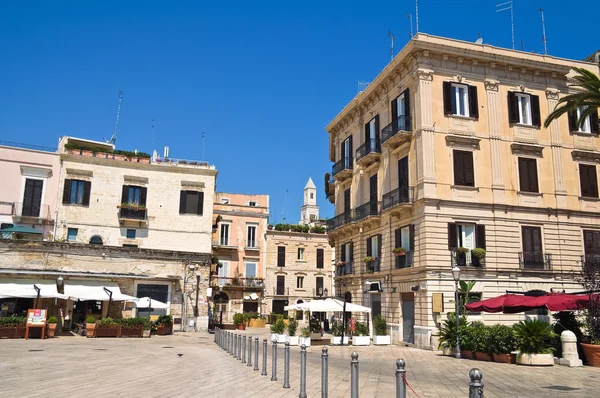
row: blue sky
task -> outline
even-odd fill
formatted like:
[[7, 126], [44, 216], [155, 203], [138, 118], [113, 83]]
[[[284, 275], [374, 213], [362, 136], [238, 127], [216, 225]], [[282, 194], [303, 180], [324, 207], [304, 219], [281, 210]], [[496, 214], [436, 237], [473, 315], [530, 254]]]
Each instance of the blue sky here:
[[[0, 140], [54, 146], [61, 135], [72, 135], [98, 140], [111, 137], [119, 89], [124, 91], [117, 145], [120, 149], [148, 151], [169, 145], [171, 158], [202, 159], [202, 132], [206, 132], [204, 158], [218, 167], [217, 190], [226, 192], [265, 193], [271, 195], [271, 213], [276, 222], [282, 220], [284, 205], [287, 222], [298, 222], [303, 188], [310, 174], [315, 182], [322, 216], [332, 216], [333, 208], [323, 195], [323, 174], [331, 169], [325, 127], [356, 94], [358, 81], [371, 81], [389, 61], [389, 29], [396, 36], [396, 54], [410, 38], [409, 12], [415, 17], [415, 1], [382, 1], [360, 2], [338, 1], [193, 1], [104, 1], [100, 2], [32, 1], [0, 2]], [[579, 11], [587, 6], [595, 12], [597, 1], [580, 1], [576, 10], [559, 1], [514, 0], [516, 47], [542, 53], [540, 6], [545, 10], [548, 50], [550, 55], [581, 59], [599, 48], [594, 20]], [[480, 32], [486, 43], [504, 47], [511, 47], [510, 12], [495, 13], [495, 5], [504, 0], [437, 1], [423, 0], [419, 2], [419, 31], [474, 42]], [[156, 119], [154, 147], [152, 141], [151, 119]]]

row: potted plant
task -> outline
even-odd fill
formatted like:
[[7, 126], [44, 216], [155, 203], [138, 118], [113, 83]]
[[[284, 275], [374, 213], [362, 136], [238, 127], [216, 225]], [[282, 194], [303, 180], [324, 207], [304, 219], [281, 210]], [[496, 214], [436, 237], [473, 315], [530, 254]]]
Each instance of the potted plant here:
[[462, 256], [466, 255], [469, 251], [470, 250], [464, 247], [457, 247], [455, 251], [457, 255]]
[[279, 343], [285, 343], [287, 335], [285, 333], [284, 335], [285, 329], [285, 324], [283, 319], [281, 316], [277, 316], [276, 321], [272, 324], [270, 328], [271, 332], [270, 340], [272, 341], [276, 341]]
[[486, 250], [482, 248], [476, 248], [471, 250], [471, 254], [473, 258], [473, 265], [478, 266], [483, 266], [485, 262]]
[[11, 316], [9, 317], [0, 318], [0, 338], [19, 338], [21, 334], [20, 331], [25, 329], [26, 317]]
[[88, 316], [86, 320], [86, 333], [87, 337], [95, 337], [95, 333], [96, 321], [94, 317], [92, 316]]
[[157, 335], [168, 335], [172, 334], [173, 330], [173, 321], [172, 316], [168, 315], [161, 315], [157, 320]]
[[240, 330], [244, 330], [246, 329], [246, 325], [244, 321], [244, 315], [241, 313], [235, 313], [233, 317], [233, 322], [236, 329]]
[[55, 316], [50, 316], [47, 321], [47, 328], [46, 326], [47, 336], [50, 338], [54, 337], [57, 324], [58, 320]]
[[[600, 367], [600, 294], [590, 294], [589, 300], [585, 314], [585, 323], [587, 334], [581, 344], [588, 366]], [[581, 282], [585, 289], [591, 292], [598, 292], [600, 289], [600, 261], [584, 261], [583, 265]]]
[[121, 332], [120, 337], [143, 337], [145, 324], [149, 322], [147, 318], [124, 318], [119, 321], [121, 328]]
[[107, 318], [102, 318], [96, 321], [95, 334], [96, 337], [119, 337], [120, 333], [120, 326], [118, 322], [114, 320], [110, 317], [105, 317]]
[[151, 329], [152, 327], [150, 322], [148, 321], [150, 320], [146, 320], [146, 322], [144, 323], [142, 335], [143, 338], [150, 338], [151, 336]]
[[491, 353], [490, 334], [490, 328], [482, 324], [477, 324], [479, 325], [474, 326], [473, 335], [473, 339], [475, 355], [475, 359], [482, 361], [491, 361], [492, 359]]
[[369, 256], [367, 256], [363, 258], [363, 262], [366, 264], [368, 264], [370, 262], [375, 260], [375, 257]]
[[374, 330], [375, 328], [375, 334], [373, 338], [373, 345], [387, 345], [391, 344], [391, 336], [387, 334], [387, 323], [385, 319], [382, 315], [377, 315], [373, 320]]
[[[342, 338], [343, 326], [342, 322], [338, 321], [334, 321], [331, 326], [331, 331], [333, 338], [332, 336], [331, 343], [333, 345], [340, 345], [342, 342]], [[343, 344], [348, 344], [349, 339], [347, 333], [345, 333], [344, 336]]]
[[551, 340], [555, 335], [550, 324], [538, 319], [528, 319], [514, 325], [514, 332], [517, 339], [517, 347], [519, 352], [516, 360], [517, 364], [539, 366], [554, 366], [554, 359], [552, 353], [553, 349]]
[[305, 327], [301, 329], [301, 335], [298, 340], [298, 345], [300, 346], [305, 345], [306, 347], [310, 347], [311, 345], [311, 333], [309, 327]]
[[370, 345], [370, 336], [369, 329], [366, 324], [361, 322], [356, 323], [355, 331], [352, 337], [352, 346], [366, 346]]
[[294, 318], [290, 318], [287, 325], [288, 335], [286, 339], [290, 346], [297, 346], [299, 342], [299, 338], [296, 334], [298, 325], [298, 321]]
[[474, 359], [474, 352], [473, 354], [474, 346], [473, 337], [474, 327], [470, 325], [466, 325], [464, 330], [458, 330], [461, 334], [459, 338], [460, 340], [461, 357], [467, 359]]
[[[447, 312], [447, 319], [443, 323], [439, 333], [439, 338], [438, 349], [442, 350], [444, 355], [455, 355], [456, 351], [457, 334], [456, 321], [456, 314], [453, 312]], [[468, 324], [466, 317], [462, 316], [460, 317], [459, 336], [461, 343], [461, 349], [462, 347], [462, 340]]]
[[490, 346], [494, 362], [507, 363], [516, 363], [516, 355], [511, 352], [516, 350], [516, 338], [512, 327], [510, 326], [498, 324], [490, 327]]
[[321, 325], [318, 319], [314, 318], [315, 317], [310, 317], [309, 323], [309, 327], [311, 334], [310, 336], [311, 340], [321, 340], [321, 339], [323, 335]]
[[243, 324], [247, 327], [249, 327], [250, 323], [251, 315], [249, 313], [245, 313], [245, 312], [241, 315], [243, 315]]
[[397, 256], [402, 256], [406, 255], [406, 250], [402, 247], [397, 247], [392, 250], [393, 254]]

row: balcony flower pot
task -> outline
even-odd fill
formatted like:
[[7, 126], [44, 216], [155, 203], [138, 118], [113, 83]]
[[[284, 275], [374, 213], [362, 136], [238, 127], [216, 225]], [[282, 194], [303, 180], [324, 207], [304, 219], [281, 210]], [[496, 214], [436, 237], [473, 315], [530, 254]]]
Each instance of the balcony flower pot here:
[[353, 336], [352, 339], [352, 345], [355, 346], [369, 346], [370, 344], [370, 336]]
[[[342, 341], [342, 337], [340, 336], [332, 336], [331, 340], [331, 344], [334, 345], [340, 345]], [[348, 336], [344, 336], [343, 344], [348, 344], [349, 340]]]
[[286, 336], [286, 342], [289, 343], [290, 346], [298, 346], [300, 337], [298, 336]]
[[492, 359], [491, 355], [490, 354], [477, 351], [476, 353], [475, 351], [475, 359], [481, 361], [491, 361]]
[[172, 334], [173, 329], [172, 324], [170, 325], [161, 324], [157, 326], [157, 335], [168, 335]]
[[516, 362], [516, 354], [504, 353], [502, 354], [493, 354], [493, 358], [494, 362], [503, 363], [515, 364]]
[[376, 345], [390, 345], [391, 343], [391, 336], [389, 335], [375, 335], [373, 338], [373, 344]]
[[589, 366], [596, 367], [600, 367], [600, 345], [581, 343], [581, 346], [583, 350]]
[[471, 350], [461, 350], [461, 357], [467, 359], [473, 359], [473, 351]]
[[305, 345], [306, 347], [310, 347], [311, 345], [311, 338], [309, 337], [299, 337], [298, 340], [298, 345], [300, 346]]
[[532, 366], [554, 366], [554, 358], [552, 354], [531, 354], [519, 353], [516, 358], [516, 363], [521, 365]]

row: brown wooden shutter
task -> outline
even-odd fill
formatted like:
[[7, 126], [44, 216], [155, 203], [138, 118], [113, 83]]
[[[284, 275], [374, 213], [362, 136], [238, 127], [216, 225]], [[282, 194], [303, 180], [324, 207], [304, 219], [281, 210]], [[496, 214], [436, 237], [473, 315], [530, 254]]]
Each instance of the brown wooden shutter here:
[[529, 175], [530, 187], [533, 190], [530, 192], [539, 192], [538, 180], [537, 167], [537, 163], [536, 159], [528, 159], [529, 167], [528, 166], [529, 171]]
[[577, 124], [577, 116], [575, 111], [568, 112], [568, 118], [569, 132], [574, 132], [578, 131]]
[[146, 205], [147, 197], [147, 188], [145, 187], [141, 187], [140, 194], [140, 204], [145, 206]]
[[285, 246], [278, 246], [278, 255], [277, 266], [280, 267], [284, 267], [285, 265], [285, 253], [286, 251]]
[[539, 127], [541, 126], [541, 122], [540, 105], [539, 96], [534, 95], [530, 95], [530, 100], [532, 116], [532, 124], [535, 126]]
[[203, 215], [203, 210], [204, 196], [204, 192], [199, 192], [196, 194], [198, 194], [197, 213], [195, 214], [202, 215]]
[[346, 256], [346, 252], [345, 248], [347, 244], [342, 244], [341, 247], [341, 252], [340, 257], [342, 262], [347, 261]]
[[580, 175], [581, 195], [585, 197], [589, 197], [598, 198], [598, 188], [596, 166], [579, 164]]
[[448, 223], [448, 250], [452, 250], [456, 249], [457, 245], [457, 231], [456, 224], [454, 223]]
[[316, 266], [318, 268], [324, 268], [324, 249], [320, 248], [318, 248], [317, 250], [317, 254], [316, 261], [317, 259]]
[[508, 107], [509, 123], [519, 123], [519, 114], [518, 103], [516, 99], [516, 96], [514, 92], [509, 92], [508, 95]]
[[454, 150], [453, 153], [454, 178], [454, 185], [465, 185], [466, 183], [465, 179], [464, 160], [463, 151]]
[[367, 143], [369, 142], [370, 136], [370, 122], [368, 122], [365, 124], [364, 135], [364, 142]]
[[89, 206], [91, 190], [91, 182], [89, 181], [84, 181], [83, 184], [84, 192], [83, 190], [82, 205], [85, 206]]
[[122, 196], [121, 203], [128, 203], [128, 197], [129, 187], [128, 185], [124, 185], [122, 189]]
[[375, 138], [378, 139], [379, 139], [379, 134], [380, 130], [379, 125], [379, 115], [378, 113], [375, 117]]
[[596, 134], [600, 133], [600, 128], [598, 116], [598, 111], [597, 109], [591, 113], [589, 117], [590, 118], [591, 132]]
[[[347, 155], [347, 157], [352, 158], [353, 156], [353, 143], [352, 136], [351, 134], [348, 138], [349, 142], [349, 152]], [[350, 162], [350, 167], [353, 167], [353, 162]]]
[[366, 256], [372, 256], [372, 243], [370, 238], [367, 238], [366, 243]]
[[179, 213], [181, 214], [185, 214], [186, 212], [186, 207], [187, 191], [180, 191], [180, 200]]
[[452, 104], [453, 104], [451, 92], [451, 82], [445, 81], [447, 82], [443, 82], [443, 89], [444, 111], [444, 115], [449, 115], [453, 114], [453, 108]]
[[469, 111], [470, 117], [472, 117], [478, 119], [479, 117], [478, 99], [477, 92], [477, 87], [475, 86], [468, 86], [469, 104]]
[[415, 249], [415, 226], [414, 224], [410, 224], [409, 227], [409, 238], [410, 246], [409, 250], [412, 251], [416, 250]]
[[403, 92], [404, 96], [405, 106], [404, 112], [405, 110], [405, 120], [403, 121], [405, 126], [404, 129], [406, 130], [410, 130], [410, 124], [408, 124], [410, 120], [411, 113], [410, 112], [410, 92], [408, 88]]
[[65, 179], [64, 182], [63, 197], [62, 202], [63, 204], [67, 204], [70, 203], [70, 195], [72, 179]]
[[465, 186], [474, 186], [474, 176], [473, 157], [473, 153], [464, 151], [463, 156], [464, 180]]
[[350, 242], [350, 257], [349, 261], [352, 262], [354, 261], [354, 257], [353, 242]]
[[378, 234], [377, 236], [378, 246], [378, 251], [377, 256], [380, 260], [381, 259], [382, 247], [382, 234]]
[[486, 240], [485, 225], [476, 224], [476, 247], [479, 248], [486, 249]]
[[401, 247], [401, 229], [399, 228], [394, 231], [395, 235], [395, 247], [393, 248], [397, 248]]
[[[391, 103], [391, 121], [392, 123], [395, 122], [398, 117], [397, 108], [397, 99], [394, 99]], [[398, 128], [398, 124], [394, 124], [394, 128]]]

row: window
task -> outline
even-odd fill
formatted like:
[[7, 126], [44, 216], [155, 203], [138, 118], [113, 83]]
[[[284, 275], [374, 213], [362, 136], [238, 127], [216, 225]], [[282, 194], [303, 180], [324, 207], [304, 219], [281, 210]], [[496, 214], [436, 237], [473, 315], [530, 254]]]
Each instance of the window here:
[[101, 237], [97, 235], [94, 235], [90, 240], [89, 244], [99, 245], [103, 245], [103, 241]]
[[257, 202], [253, 201], [249, 201], [248, 205], [252, 207], [256, 207], [257, 206]]
[[[464, 305], [469, 304], [476, 302], [481, 301], [482, 293], [478, 292], [469, 292], [468, 295], [468, 300], [465, 304], [466, 298], [466, 294], [464, 293], [459, 293], [459, 299], [461, 304], [460, 308], [464, 309]], [[480, 312], [474, 312], [466, 310], [466, 315], [480, 315]]]
[[123, 203], [139, 205], [146, 205], [147, 188], [138, 186], [134, 186], [124, 185], [122, 191], [122, 198], [121, 202]]
[[228, 261], [221, 261], [219, 262], [223, 265], [220, 267], [218, 267], [217, 276], [218, 274], [218, 286], [222, 286], [226, 285], [229, 281], [229, 274], [230, 262]]
[[129, 239], [135, 239], [136, 237], [136, 230], [134, 229], [127, 229], [126, 232], [126, 237]]
[[585, 255], [592, 256], [600, 256], [600, 230], [583, 230], [584, 242], [584, 249]]
[[471, 250], [477, 248], [486, 249], [486, 238], [485, 225], [480, 224], [462, 223], [448, 223], [448, 248], [451, 252], [460, 247], [463, 247], [470, 250], [464, 255], [453, 254], [453, 260], [456, 261], [456, 265], [463, 266], [483, 266], [484, 264], [478, 259], [471, 255]]
[[414, 225], [409, 225], [395, 230], [395, 243], [392, 249], [397, 248], [402, 248], [406, 251], [404, 255], [395, 255], [395, 264], [396, 268], [402, 268], [411, 267], [414, 258], [413, 254], [414, 246]]
[[320, 248], [317, 249], [316, 268], [320, 269], [324, 268], [324, 249]]
[[226, 223], [221, 223], [220, 226], [220, 245], [227, 246], [229, 245], [229, 229], [230, 225]]
[[581, 194], [582, 197], [598, 198], [598, 185], [597, 174], [595, 165], [589, 165], [579, 164]]
[[284, 295], [285, 293], [285, 276], [281, 275], [279, 275], [277, 276], [276, 295]]
[[522, 226], [522, 246], [523, 250], [522, 257], [522, 265], [526, 268], [544, 268], [544, 259], [542, 246], [541, 227]]
[[180, 191], [180, 203], [179, 214], [190, 214], [203, 215], [203, 207], [204, 193], [197, 191]]
[[67, 241], [71, 242], [75, 242], [77, 239], [78, 232], [78, 228], [68, 228], [67, 233]]
[[247, 228], [247, 243], [246, 247], [251, 248], [256, 248], [257, 246], [256, 233], [257, 228], [256, 225], [248, 225]]
[[519, 157], [518, 160], [519, 175], [520, 187], [520, 191], [527, 192], [535, 193], [539, 193], [538, 183], [537, 168], [537, 163], [536, 159], [528, 158], [523, 158]]
[[277, 266], [280, 267], [284, 267], [285, 265], [285, 255], [286, 249], [285, 251], [285, 246], [278, 246]]
[[353, 256], [353, 242], [348, 242], [350, 243], [345, 243], [341, 245], [341, 262], [344, 263], [350, 264], [347, 268], [351, 269], [352, 268]]
[[[578, 127], [577, 131], [582, 132], [590, 133], [591, 131], [591, 127], [590, 118], [589, 116], [585, 118], [585, 119], [582, 126]], [[575, 120], [579, 121], [581, 117], [581, 115], [584, 109], [580, 107], [577, 110], [576, 115], [577, 113], [577, 119]]]
[[513, 124], [533, 125], [540, 128], [541, 124], [539, 97], [534, 95], [522, 93], [510, 92], [508, 94], [509, 122]]
[[42, 196], [44, 180], [27, 178], [25, 182], [25, 186], [23, 200], [21, 216], [37, 217], [40, 217]]
[[89, 206], [91, 182], [87, 181], [74, 180], [70, 179], [65, 179], [64, 185], [63, 196], [63, 204], [77, 204], [85, 206]]
[[468, 85], [450, 82], [443, 82], [444, 106], [444, 115], [453, 115], [467, 117], [478, 118], [478, 110], [477, 87]]
[[321, 296], [325, 295], [324, 294], [323, 283], [323, 277], [317, 276], [316, 279], [316, 295]]
[[340, 160], [343, 160], [343, 165], [342, 169], [351, 169], [353, 165], [352, 160], [352, 135], [349, 135], [341, 144]]
[[454, 150], [453, 153], [454, 175], [454, 184], [461, 186], [467, 186], [474, 187], [474, 177], [473, 156], [473, 152], [467, 151]]
[[314, 197], [314, 193], [310, 193], [310, 199], [313, 199]]
[[301, 261], [305, 260], [304, 259], [304, 255], [305, 249], [303, 248], [298, 248], [298, 255], [297, 259]]
[[249, 262], [245, 263], [245, 277], [248, 278], [256, 278], [256, 270], [257, 264], [252, 262]]
[[406, 89], [395, 99], [391, 102], [392, 130], [394, 133], [401, 130], [407, 131], [410, 130], [410, 100], [409, 89]]
[[[166, 304], [170, 304], [169, 285], [167, 284], [143, 284], [141, 283], [137, 285], [136, 296], [140, 298], [143, 297], [149, 297], [150, 299], [158, 301]], [[164, 309], [153, 308], [149, 313], [146, 307], [145, 311], [138, 309], [138, 316], [161, 315], [166, 315], [168, 310]]]
[[365, 142], [369, 149], [366, 153], [372, 152], [378, 150], [379, 132], [379, 115], [377, 115], [366, 124], [365, 125]]
[[575, 112], [568, 112], [569, 131], [571, 132], [590, 133], [599, 134], [598, 114], [597, 110], [594, 110], [586, 116], [581, 126], [577, 125], [580, 121], [581, 117], [585, 110], [583, 107], [579, 107]]
[[303, 285], [304, 277], [302, 276], [298, 276], [297, 279], [297, 289], [303, 289]]
[[366, 263], [367, 272], [379, 272], [379, 268], [381, 255], [381, 239], [383, 235], [380, 234], [369, 237], [366, 242], [366, 256], [375, 258], [373, 260]]

